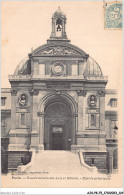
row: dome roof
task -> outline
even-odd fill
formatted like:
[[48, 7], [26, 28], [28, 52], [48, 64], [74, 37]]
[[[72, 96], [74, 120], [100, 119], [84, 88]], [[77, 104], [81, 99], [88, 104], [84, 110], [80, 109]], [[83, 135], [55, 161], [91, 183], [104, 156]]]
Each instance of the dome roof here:
[[84, 66], [83, 76], [84, 74], [84, 76], [95, 77], [102, 77], [103, 75], [102, 71], [99, 65], [93, 58], [89, 57], [87, 61]]
[[[77, 57], [81, 57], [86, 60], [85, 61], [82, 65], [82, 76], [87, 77], [103, 77], [103, 74], [101, 69], [98, 63], [86, 53], [84, 51], [77, 47], [71, 44], [66, 43], [62, 44], [61, 42], [61, 45], [48, 43], [48, 44], [43, 45], [39, 47], [32, 51], [31, 56], [40, 56], [40, 54], [43, 58], [43, 56], [48, 57], [48, 53], [49, 55], [50, 56], [59, 55], [61, 54], [56, 52], [58, 51], [61, 52], [62, 57], [65, 56], [63, 57], [67, 56], [72, 55], [73, 58], [73, 55], [77, 55]], [[20, 62], [16, 69], [14, 73], [14, 75], [30, 75], [31, 73], [31, 62], [30, 58], [26, 57], [28, 58], [26, 58]], [[64, 51], [66, 50], [69, 52], [71, 52], [71, 54], [69, 53], [62, 53], [64, 49]], [[56, 53], [49, 53], [49, 51], [53, 51], [53, 49], [54, 49]]]
[[66, 14], [60, 10], [60, 7], [58, 7], [58, 10], [54, 12], [53, 17], [59, 17], [57, 16], [66, 17]]
[[28, 57], [27, 57], [23, 59], [16, 68], [15, 73], [14, 71], [14, 75], [27, 75], [31, 74], [31, 68], [30, 59], [29, 61]]

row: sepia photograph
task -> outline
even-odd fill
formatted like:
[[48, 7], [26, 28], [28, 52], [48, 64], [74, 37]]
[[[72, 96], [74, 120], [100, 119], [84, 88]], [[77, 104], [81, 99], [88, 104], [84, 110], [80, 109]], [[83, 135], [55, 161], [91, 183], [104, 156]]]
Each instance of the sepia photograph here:
[[122, 57], [122, 1], [18, 1], [2, 1], [1, 4], [1, 182], [2, 188], [111, 188], [121, 188], [123, 181], [123, 174], [122, 154], [123, 150], [122, 123]]

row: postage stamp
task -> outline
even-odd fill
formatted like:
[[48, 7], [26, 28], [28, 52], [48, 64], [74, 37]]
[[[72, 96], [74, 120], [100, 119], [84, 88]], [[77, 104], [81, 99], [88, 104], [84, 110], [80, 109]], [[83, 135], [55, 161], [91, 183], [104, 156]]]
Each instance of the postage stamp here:
[[106, 2], [104, 7], [105, 11], [104, 9], [105, 13], [105, 28], [110, 29], [122, 29], [122, 19], [123, 21], [122, 16], [122, 3], [120, 2]]

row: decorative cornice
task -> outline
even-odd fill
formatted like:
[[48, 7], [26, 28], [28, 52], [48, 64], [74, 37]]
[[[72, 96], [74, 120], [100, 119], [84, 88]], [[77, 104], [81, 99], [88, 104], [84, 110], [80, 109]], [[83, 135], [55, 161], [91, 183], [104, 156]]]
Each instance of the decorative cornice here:
[[77, 90], [78, 97], [79, 96], [86, 96], [86, 93], [88, 93], [84, 90]]
[[31, 77], [31, 75], [9, 75], [9, 81], [30, 81]]
[[39, 91], [38, 89], [33, 89], [29, 91], [30, 93], [30, 95], [38, 95]]

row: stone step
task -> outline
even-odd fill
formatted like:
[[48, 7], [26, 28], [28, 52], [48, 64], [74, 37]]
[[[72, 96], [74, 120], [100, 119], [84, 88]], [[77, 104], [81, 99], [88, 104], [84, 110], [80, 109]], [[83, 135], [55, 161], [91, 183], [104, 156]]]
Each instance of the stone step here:
[[32, 162], [32, 166], [30, 167], [28, 171], [30, 172], [41, 171], [46, 171], [52, 174], [59, 174], [59, 175], [63, 174], [76, 175], [78, 174], [83, 175], [87, 173], [88, 171], [87, 169], [81, 166], [78, 154], [73, 153], [69, 151], [60, 151], [50, 150], [48, 151], [46, 150], [40, 153], [36, 153]]

